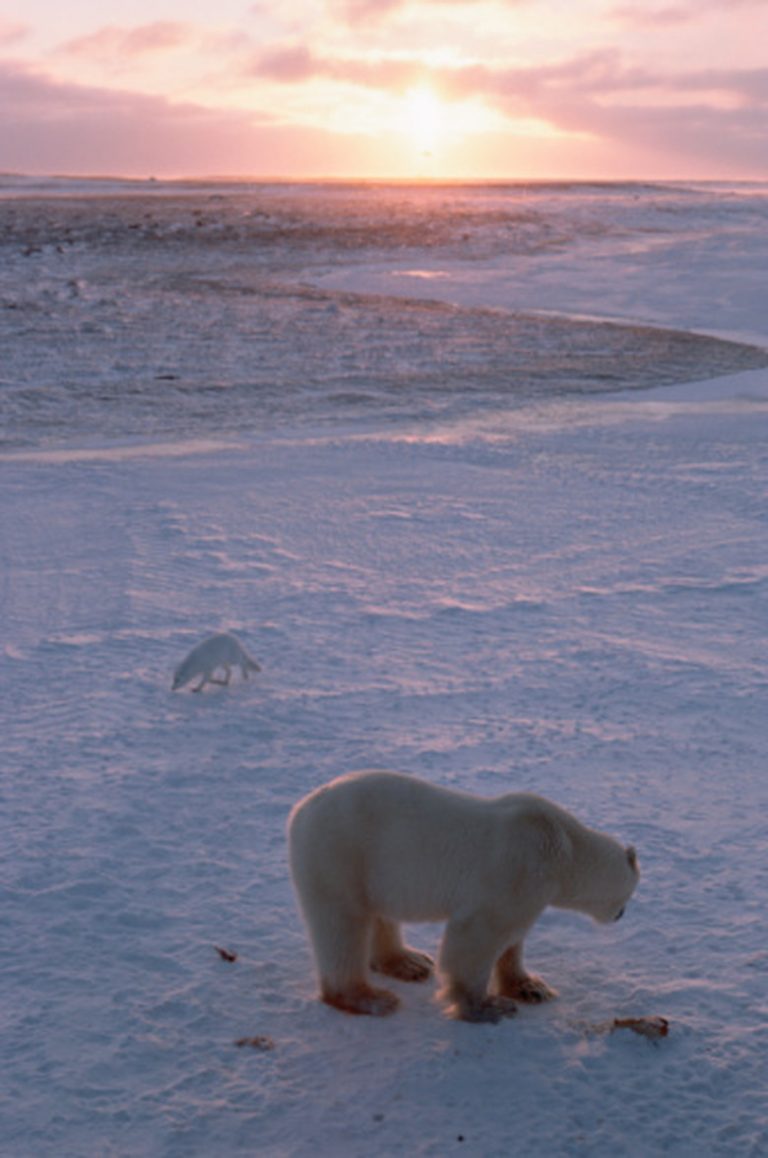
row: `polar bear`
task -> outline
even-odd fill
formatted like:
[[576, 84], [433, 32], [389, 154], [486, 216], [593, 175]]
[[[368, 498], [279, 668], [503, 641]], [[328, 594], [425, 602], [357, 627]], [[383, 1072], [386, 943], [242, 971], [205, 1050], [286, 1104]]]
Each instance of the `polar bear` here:
[[516, 793], [488, 799], [442, 788], [406, 774], [374, 770], [339, 777], [300, 800], [289, 815], [288, 830], [292, 877], [314, 951], [322, 1001], [346, 1012], [382, 1016], [394, 1012], [399, 1000], [391, 991], [370, 986], [368, 968], [406, 981], [424, 981], [432, 972], [432, 959], [405, 946], [401, 937], [399, 921], [447, 921], [437, 965], [444, 982], [440, 995], [454, 1017], [473, 1022], [496, 1022], [515, 1013], [515, 1001], [541, 1002], [557, 995], [544, 981], [525, 972], [522, 961], [523, 938], [547, 905], [584, 912], [599, 922], [618, 921], [639, 879], [636, 851], [585, 825], [554, 803], [535, 795]]

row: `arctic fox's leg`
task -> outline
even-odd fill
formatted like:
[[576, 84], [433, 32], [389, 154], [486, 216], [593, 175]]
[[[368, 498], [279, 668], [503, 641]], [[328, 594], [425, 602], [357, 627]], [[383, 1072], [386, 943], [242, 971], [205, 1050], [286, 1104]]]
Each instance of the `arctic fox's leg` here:
[[495, 960], [508, 939], [508, 930], [502, 930], [489, 914], [482, 912], [460, 919], [452, 919], [447, 924], [440, 952], [439, 968], [446, 981], [440, 996], [449, 1002], [453, 1016], [463, 1020], [478, 1022], [497, 1022], [503, 1017], [513, 1016], [517, 1010], [514, 1001], [504, 995], [488, 995], [488, 986]]
[[506, 949], [498, 959], [495, 966], [495, 990], [500, 996], [516, 999], [528, 1003], [540, 1003], [555, 998], [558, 994], [539, 977], [528, 974], [522, 964], [523, 944], [522, 940]]
[[429, 956], [404, 946], [399, 926], [396, 922], [379, 917], [375, 919], [373, 928], [371, 966], [374, 971], [406, 981], [421, 982], [427, 980], [432, 972], [433, 961]]
[[204, 672], [201, 676], [199, 684], [191, 689], [194, 692], [201, 692], [206, 683], [210, 679], [209, 674]]

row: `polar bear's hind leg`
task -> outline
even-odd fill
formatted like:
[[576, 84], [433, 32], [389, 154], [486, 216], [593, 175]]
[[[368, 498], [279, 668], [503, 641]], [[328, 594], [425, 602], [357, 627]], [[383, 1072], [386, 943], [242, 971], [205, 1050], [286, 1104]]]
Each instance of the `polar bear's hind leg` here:
[[399, 1004], [397, 997], [389, 991], [372, 987], [368, 981], [368, 962], [371, 940], [371, 923], [365, 916], [355, 911], [345, 911], [339, 899], [335, 897], [325, 905], [317, 900], [307, 915], [310, 934], [314, 949], [318, 973], [321, 999], [327, 1004], [349, 1013], [376, 1016], [385, 1016], [395, 1011]]
[[371, 967], [374, 971], [408, 982], [423, 982], [429, 978], [433, 970], [433, 962], [429, 956], [409, 948], [403, 944], [399, 925], [395, 922], [379, 917], [374, 921], [372, 944]]
[[344, 1012], [360, 1015], [386, 1016], [395, 1012], [399, 1005], [399, 999], [390, 991], [373, 987], [366, 982], [357, 983], [342, 990], [330, 989], [323, 981], [321, 989], [322, 1001]]

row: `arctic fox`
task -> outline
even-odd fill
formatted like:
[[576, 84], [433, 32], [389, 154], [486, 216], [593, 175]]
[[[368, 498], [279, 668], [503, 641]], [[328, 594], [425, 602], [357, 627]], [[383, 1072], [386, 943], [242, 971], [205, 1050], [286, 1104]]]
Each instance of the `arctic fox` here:
[[[191, 690], [199, 693], [207, 682], [224, 686], [229, 684], [232, 666], [239, 666], [244, 679], [248, 679], [249, 671], [261, 671], [260, 666], [246, 651], [238, 639], [232, 633], [218, 633], [207, 638], [191, 650], [175, 671], [172, 690], [176, 690], [197, 676], [201, 677], [199, 683]], [[224, 670], [224, 679], [218, 679], [213, 676], [218, 667]]]

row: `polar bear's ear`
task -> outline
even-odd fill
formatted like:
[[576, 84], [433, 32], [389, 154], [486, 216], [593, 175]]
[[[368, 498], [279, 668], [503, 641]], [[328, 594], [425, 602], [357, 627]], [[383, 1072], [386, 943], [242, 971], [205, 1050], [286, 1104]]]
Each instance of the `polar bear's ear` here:
[[638, 871], [638, 864], [637, 853], [635, 847], [630, 845], [626, 849], [627, 860], [630, 866], [633, 871]]

